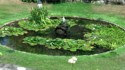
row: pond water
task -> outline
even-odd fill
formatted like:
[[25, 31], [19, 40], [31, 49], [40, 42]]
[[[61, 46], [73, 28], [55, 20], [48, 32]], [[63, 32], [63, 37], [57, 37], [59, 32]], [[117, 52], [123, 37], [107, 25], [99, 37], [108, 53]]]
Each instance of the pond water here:
[[58, 50], [60, 49], [49, 49], [41, 45], [31, 46], [28, 44], [26, 44], [22, 43], [24, 36], [14, 37], [16, 36], [12, 36], [10, 37], [0, 37], [0, 44], [10, 47], [10, 48], [22, 51], [34, 53], [40, 54], [53, 55], [88, 55], [98, 53], [104, 52], [105, 51], [97, 52], [99, 51], [95, 52], [88, 52], [77, 50], [79, 51], [73, 52], [67, 51], [62, 49]]
[[[51, 55], [89, 55], [93, 54], [102, 53], [113, 49], [110, 49], [104, 46], [110, 46], [110, 43], [109, 40], [112, 41], [113, 41], [111, 45], [111, 46], [115, 46], [115, 44], [114, 44], [115, 42], [117, 47], [117, 39], [116, 41], [114, 37], [115, 37], [119, 38], [120, 40], [118, 41], [122, 41], [122, 39], [124, 40], [125, 38], [123, 38], [125, 34], [125, 33], [123, 34], [122, 32], [124, 32], [124, 31], [114, 26], [112, 28], [112, 25], [102, 24], [102, 22], [93, 21], [83, 20], [78, 20], [80, 21], [75, 21], [75, 23], [74, 23], [70, 26], [68, 38], [67, 36], [66, 39], [73, 39], [75, 40], [79, 39], [87, 41], [85, 42], [90, 42], [92, 40], [93, 42], [89, 45], [95, 47], [91, 50], [93, 51], [88, 51], [78, 50], [74, 52], [68, 51], [69, 50], [57, 49], [50, 49], [46, 47], [44, 46], [46, 45], [38, 45], [32, 46], [27, 43], [23, 43], [23, 39], [28, 36], [40, 36], [44, 38], [50, 38], [54, 39], [57, 38], [61, 38], [57, 36], [54, 33], [54, 28], [56, 27], [51, 27], [45, 30], [45, 32], [39, 32], [29, 31], [28, 34], [21, 35], [17, 36], [12, 36], [0, 37], [0, 44], [5, 45], [11, 48], [22, 51], [34, 53], [40, 54]], [[123, 35], [120, 35], [122, 36], [117, 35], [118, 31], [120, 33], [118, 30], [121, 30], [121, 32]], [[17, 23], [19, 22], [15, 22], [17, 28], [18, 27]], [[89, 36], [87, 36], [88, 38], [85, 37], [85, 34]], [[108, 43], [109, 45], [105, 45], [105, 43]], [[104, 43], [101, 42], [104, 40]], [[98, 44], [98, 42], [100, 43], [102, 44]], [[108, 39], [109, 38], [111, 37], [111, 39]], [[101, 35], [105, 34], [104, 35], [104, 36]], [[115, 30], [116, 32], [114, 32]], [[116, 36], [114, 35], [116, 34]], [[62, 39], [64, 39], [63, 37]], [[94, 45], [93, 43], [94, 41]], [[87, 23], [89, 24], [86, 24]], [[98, 31], [100, 32], [97, 32]], [[115, 34], [112, 34], [113, 33]], [[115, 36], [112, 36], [113, 35]], [[121, 44], [122, 46], [122, 43]]]

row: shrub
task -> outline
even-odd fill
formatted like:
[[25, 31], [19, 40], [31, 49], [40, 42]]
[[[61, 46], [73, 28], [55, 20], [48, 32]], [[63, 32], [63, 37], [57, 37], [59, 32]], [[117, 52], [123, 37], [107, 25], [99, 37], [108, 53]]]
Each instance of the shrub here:
[[30, 16], [29, 20], [38, 24], [42, 23], [45, 24], [46, 23], [45, 20], [49, 21], [48, 20], [48, 12], [45, 8], [41, 8], [35, 7], [37, 8], [33, 8], [33, 10], [31, 12], [31, 18]]
[[32, 2], [36, 3], [38, 1], [36, 0], [22, 0], [22, 2]]
[[52, 26], [53, 23], [51, 19], [48, 18], [48, 13], [46, 9], [44, 8], [37, 8], [39, 7], [35, 8], [31, 11], [31, 16], [29, 17], [29, 21], [22, 21], [18, 23], [20, 27], [24, 28], [24, 29], [37, 31], [45, 29], [47, 27]]

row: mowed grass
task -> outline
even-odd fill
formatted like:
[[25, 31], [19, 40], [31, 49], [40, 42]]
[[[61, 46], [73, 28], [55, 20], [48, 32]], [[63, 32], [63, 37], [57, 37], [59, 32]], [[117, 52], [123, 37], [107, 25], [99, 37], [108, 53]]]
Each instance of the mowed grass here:
[[93, 13], [92, 12], [91, 8], [92, 10], [91, 4], [77, 3], [60, 3], [62, 4], [48, 5], [49, 10], [51, 14], [50, 15], [64, 16], [84, 16], [84, 14], [89, 15], [89, 13]]
[[[28, 53], [16, 51], [12, 50], [8, 48], [2, 47], [0, 47], [0, 49], [3, 54], [4, 55], [0, 56], [0, 63], [4, 63], [15, 64], [23, 66], [30, 68], [32, 68], [34, 70], [72, 70], [72, 65], [68, 63], [68, 59], [72, 57], [70, 56], [56, 56], [44, 55], [40, 55]], [[124, 59], [125, 53], [122, 53], [121, 55], [121, 50], [123, 52], [125, 49], [125, 48], [123, 49], [124, 48], [120, 48], [116, 50], [111, 52], [102, 54], [89, 56], [85, 55], [81, 56], [76, 56], [78, 59], [77, 63], [73, 66], [74, 70], [124, 70], [125, 68], [124, 66], [125, 62], [125, 57]], [[119, 49], [120, 51], [118, 51]]]
[[[50, 55], [34, 54], [17, 51], [13, 50], [9, 48], [4, 47], [6, 46], [1, 46], [0, 48], [0, 52], [4, 55], [0, 56], [0, 63], [6, 63], [19, 65], [30, 68], [34, 70], [72, 70], [72, 65], [68, 63], [68, 59], [72, 57], [70, 56], [54, 56]], [[74, 70], [125, 70], [125, 65], [125, 46], [124, 46], [115, 50], [105, 53], [104, 53], [97, 55], [87, 55], [75, 56], [79, 59], [73, 67]], [[50, 15], [55, 16], [77, 16], [91, 18], [105, 20], [112, 22], [116, 22], [114, 23], [121, 25], [119, 26], [125, 27], [124, 17], [122, 17], [119, 15], [113, 14], [115, 15], [105, 13], [95, 12], [93, 9], [93, 5], [89, 4], [79, 3], [64, 3], [60, 4], [56, 4], [54, 5], [52, 4], [46, 5], [50, 13]], [[1, 13], [7, 13], [5, 14], [1, 14], [3, 15], [2, 24], [11, 20], [13, 20], [17, 18], [21, 18], [24, 16], [28, 17], [29, 11], [25, 11], [28, 9], [23, 9], [18, 12], [14, 13], [8, 12], [8, 10], [11, 9], [17, 9], [19, 8], [14, 8], [18, 6], [17, 3], [15, 6], [9, 5], [3, 8], [4, 7], [0, 8], [0, 10], [6, 8], [6, 10]], [[6, 19], [5, 17], [8, 13], [9, 15]], [[9, 16], [12, 14], [13, 16], [13, 18]], [[7, 7], [9, 6], [9, 9]], [[22, 9], [24, 7], [23, 5]], [[15, 18], [14, 16], [15, 14]], [[21, 11], [23, 12], [20, 12]]]
[[0, 25], [5, 23], [6, 22], [7, 22], [17, 19], [28, 17], [30, 14], [30, 12], [33, 6], [34, 8], [35, 4], [29, 3], [31, 4], [25, 3], [20, 2], [20, 0], [7, 0], [9, 1], [4, 0], [0, 0]]
[[[109, 9], [107, 9], [107, 11], [104, 10], [103, 13], [101, 9], [104, 9], [108, 7], [107, 6], [104, 8], [104, 5], [96, 5], [92, 4], [80, 3], [63, 3], [61, 4], [50, 5], [46, 6], [50, 9], [48, 9], [50, 13], [50, 15], [55, 16], [53, 15], [60, 16], [77, 16], [89, 18], [94, 19], [99, 19], [111, 22], [119, 25], [123, 27], [125, 27], [125, 22], [124, 24], [125, 20], [124, 21], [125, 17], [119, 13], [117, 13], [118, 11], [117, 9], [117, 12], [114, 12], [110, 10], [110, 14], [109, 11]], [[101, 11], [98, 10], [99, 7]], [[114, 11], [114, 6], [112, 6], [113, 8]], [[118, 7], [117, 5], [116, 10]], [[120, 9], [119, 12], [121, 11]]]

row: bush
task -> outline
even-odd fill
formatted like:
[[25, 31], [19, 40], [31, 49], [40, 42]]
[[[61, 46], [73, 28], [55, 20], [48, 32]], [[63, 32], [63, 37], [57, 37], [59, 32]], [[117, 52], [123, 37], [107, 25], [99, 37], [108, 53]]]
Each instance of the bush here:
[[48, 20], [48, 12], [45, 8], [41, 8], [35, 7], [37, 8], [33, 8], [33, 10], [31, 12], [31, 17], [28, 19], [32, 22], [35, 22], [37, 24], [41, 24], [39, 23], [46, 24], [45, 20], [49, 21]]
[[[47, 3], [61, 3], [61, 2], [78, 2], [78, 1], [81, 2], [81, 0], [41, 0], [42, 2], [47, 2]], [[35, 3], [37, 2], [37, 0], [22, 0], [22, 2], [29, 2], [30, 3], [30, 2], [34, 2]], [[89, 1], [89, 0], [86, 0], [86, 1]], [[91, 0], [90, 1], [91, 1]]]
[[36, 0], [22, 0], [22, 2], [32, 2], [36, 3], [38, 1]]
[[24, 29], [38, 31], [44, 29], [48, 26], [48, 27], [51, 26], [53, 25], [51, 24], [53, 24], [51, 19], [48, 18], [48, 13], [46, 9], [45, 8], [41, 8], [35, 7], [37, 8], [33, 8], [33, 10], [31, 12], [31, 16], [29, 17], [29, 21], [21, 21], [18, 23], [20, 27], [24, 28]]

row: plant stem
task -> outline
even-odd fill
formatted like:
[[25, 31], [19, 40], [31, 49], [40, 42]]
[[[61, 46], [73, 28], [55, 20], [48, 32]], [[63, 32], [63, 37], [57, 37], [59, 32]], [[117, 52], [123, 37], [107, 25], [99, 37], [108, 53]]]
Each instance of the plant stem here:
[[72, 63], [72, 70], [73, 70], [74, 63], [73, 65]]

